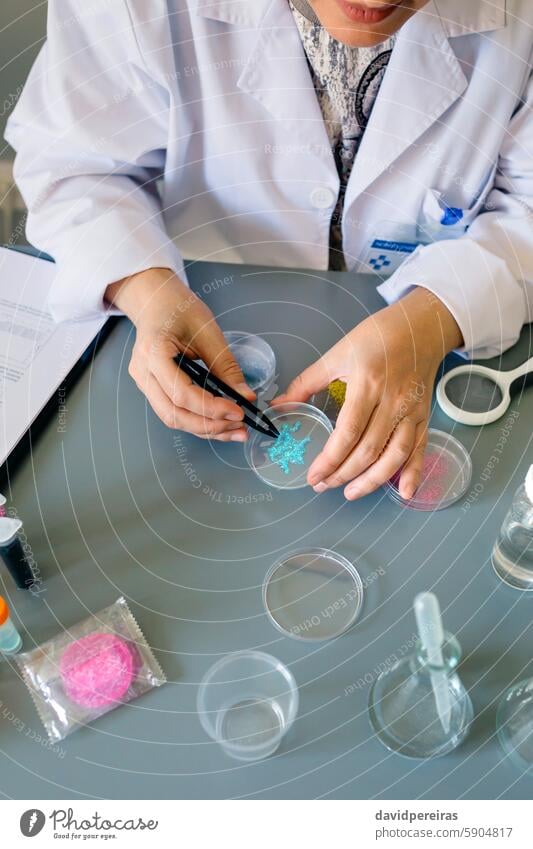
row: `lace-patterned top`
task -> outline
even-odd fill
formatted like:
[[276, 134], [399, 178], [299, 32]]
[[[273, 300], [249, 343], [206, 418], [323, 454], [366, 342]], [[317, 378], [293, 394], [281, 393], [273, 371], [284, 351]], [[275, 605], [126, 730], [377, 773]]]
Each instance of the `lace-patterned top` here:
[[299, 31], [312, 76], [318, 100], [328, 133], [340, 180], [340, 188], [336, 206], [331, 220], [329, 265], [331, 269], [343, 271], [346, 267], [342, 242], [342, 219], [346, 188], [357, 152], [369, 119], [395, 43], [395, 36], [374, 47], [364, 48], [351, 47], [336, 40], [322, 27], [307, 0], [288, 0]]

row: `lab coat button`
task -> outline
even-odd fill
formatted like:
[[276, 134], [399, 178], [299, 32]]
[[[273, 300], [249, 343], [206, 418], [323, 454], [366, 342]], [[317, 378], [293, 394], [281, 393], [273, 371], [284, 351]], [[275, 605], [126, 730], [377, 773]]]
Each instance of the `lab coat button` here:
[[326, 209], [334, 205], [336, 199], [333, 191], [327, 187], [315, 187], [310, 194], [310, 203], [317, 209]]

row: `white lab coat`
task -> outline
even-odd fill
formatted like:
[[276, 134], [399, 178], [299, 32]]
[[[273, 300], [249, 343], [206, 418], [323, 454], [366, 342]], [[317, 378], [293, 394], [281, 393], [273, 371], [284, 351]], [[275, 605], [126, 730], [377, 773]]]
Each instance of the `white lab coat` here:
[[[55, 257], [59, 268], [50, 304], [57, 319], [88, 316], [104, 308], [103, 295], [107, 284], [149, 266], [170, 267], [183, 276], [182, 258], [327, 269], [330, 220], [339, 188], [338, 176], [300, 39], [286, 0], [97, 0], [49, 0], [48, 38], [9, 122], [6, 138], [17, 151], [15, 175], [29, 209], [29, 240]], [[533, 82], [532, 78], [533, 4], [530, 0], [432, 0], [402, 28], [347, 187], [343, 230], [348, 269], [367, 272], [368, 249], [374, 238], [407, 238], [406, 233], [427, 232], [435, 242], [418, 248], [384, 284], [376, 277], [380, 292], [390, 303], [417, 284], [427, 287], [449, 307], [463, 331], [466, 353], [482, 357], [496, 354], [513, 344], [533, 311]], [[462, 227], [447, 229], [440, 225], [438, 200], [464, 211]]]

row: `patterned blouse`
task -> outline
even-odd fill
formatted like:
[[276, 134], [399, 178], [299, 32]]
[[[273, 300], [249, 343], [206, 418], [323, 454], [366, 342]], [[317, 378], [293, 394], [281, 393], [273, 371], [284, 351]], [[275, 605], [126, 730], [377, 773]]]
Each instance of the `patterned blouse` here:
[[346, 270], [342, 241], [342, 219], [346, 189], [356, 155], [369, 119], [394, 46], [395, 36], [374, 47], [362, 48], [351, 47], [333, 39], [321, 25], [307, 0], [288, 0], [294, 16], [302, 41], [312, 76], [317, 96], [329, 137], [340, 180], [340, 189], [330, 228], [330, 247], [329, 268], [335, 270]]

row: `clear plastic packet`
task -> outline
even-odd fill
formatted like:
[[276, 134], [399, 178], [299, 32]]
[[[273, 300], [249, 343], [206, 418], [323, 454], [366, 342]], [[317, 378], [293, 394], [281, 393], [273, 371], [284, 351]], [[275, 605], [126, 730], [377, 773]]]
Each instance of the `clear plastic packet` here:
[[166, 678], [145, 639], [125, 599], [121, 597], [113, 604], [102, 611], [92, 615], [31, 651], [18, 655], [17, 661], [41, 719], [51, 740], [58, 742], [74, 731], [121, 705], [166, 682]]

